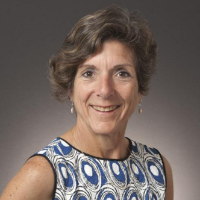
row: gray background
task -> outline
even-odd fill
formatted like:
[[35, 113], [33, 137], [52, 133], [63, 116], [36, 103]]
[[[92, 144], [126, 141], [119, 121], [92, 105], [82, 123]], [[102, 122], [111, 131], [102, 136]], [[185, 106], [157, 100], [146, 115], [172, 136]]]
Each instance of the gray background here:
[[51, 55], [58, 50], [68, 32], [80, 17], [114, 3], [130, 9], [139, 9], [149, 21], [158, 43], [159, 50], [157, 74], [153, 78], [149, 95], [142, 100], [143, 114], [139, 116], [137, 112], [131, 117], [126, 134], [130, 138], [157, 148], [167, 157], [172, 167], [174, 175], [175, 199], [186, 200], [198, 200], [200, 195], [199, 184], [200, 176], [198, 171], [200, 164], [199, 158], [200, 124], [200, 114], [199, 110], [200, 96], [199, 88], [200, 82], [199, 52], [200, 46], [200, 30], [199, 26], [200, 12], [200, 1], [168, 1], [152, 0], [112, 1], [106, 0], [96, 1], [90, 0], [86, 1], [42, 0], [0, 0], [0, 7], [0, 50], [0, 113], [0, 194], [8, 182], [21, 167], [28, 157], [43, 147], [56, 137], [63, 133], [75, 124], [75, 115], [70, 115], [70, 105], [58, 103], [50, 96], [48, 80], [47, 81], [48, 60]]

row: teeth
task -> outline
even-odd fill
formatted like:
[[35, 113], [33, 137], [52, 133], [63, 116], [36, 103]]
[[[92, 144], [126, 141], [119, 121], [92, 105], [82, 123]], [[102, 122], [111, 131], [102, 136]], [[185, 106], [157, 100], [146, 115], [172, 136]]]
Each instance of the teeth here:
[[108, 111], [106, 112], [114, 110], [118, 107], [117, 106], [103, 107], [97, 106], [93, 106], [94, 109], [100, 111], [105, 111], [103, 112]]

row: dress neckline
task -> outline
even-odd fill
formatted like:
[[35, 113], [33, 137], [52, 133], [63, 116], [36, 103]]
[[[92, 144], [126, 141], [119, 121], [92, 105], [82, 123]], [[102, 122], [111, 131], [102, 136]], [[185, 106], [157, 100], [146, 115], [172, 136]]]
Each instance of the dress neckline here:
[[129, 143], [129, 150], [130, 150], [128, 155], [124, 158], [120, 159], [115, 159], [103, 158], [95, 156], [92, 155], [84, 152], [78, 149], [72, 145], [67, 141], [64, 139], [60, 137], [57, 137], [57, 139], [62, 140], [64, 142], [68, 145], [72, 147], [72, 148], [80, 153], [84, 154], [86, 156], [97, 159], [107, 161], [125, 161], [131, 156], [132, 152], [132, 140], [130, 138], [126, 137], [124, 138], [128, 139]]

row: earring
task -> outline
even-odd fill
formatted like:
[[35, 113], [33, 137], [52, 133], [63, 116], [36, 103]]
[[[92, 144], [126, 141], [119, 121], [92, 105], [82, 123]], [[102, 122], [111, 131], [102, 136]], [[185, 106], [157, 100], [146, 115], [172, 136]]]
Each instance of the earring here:
[[142, 100], [141, 98], [139, 105], [138, 113], [141, 114], [142, 114], [142, 110], [141, 106]]
[[72, 115], [73, 114], [75, 109], [74, 107], [74, 103], [72, 101], [71, 107], [72, 105], [71, 110]]

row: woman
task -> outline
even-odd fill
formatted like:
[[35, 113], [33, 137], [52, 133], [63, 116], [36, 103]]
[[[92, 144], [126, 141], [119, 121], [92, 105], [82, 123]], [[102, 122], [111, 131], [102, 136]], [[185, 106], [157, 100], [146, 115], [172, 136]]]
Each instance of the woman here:
[[[2, 195], [1, 200], [14, 199], [48, 200], [53, 199], [57, 200], [74, 199], [105, 199], [109, 200], [114, 199], [139, 200], [144, 199], [173, 200], [173, 190], [170, 166], [164, 157], [160, 155], [158, 151], [124, 137], [128, 120], [142, 100], [143, 95], [148, 93], [150, 78], [155, 70], [156, 56], [156, 44], [146, 21], [136, 13], [131, 13], [117, 6], [112, 6], [106, 9], [98, 11], [81, 19], [70, 32], [59, 52], [53, 56], [50, 62], [50, 80], [54, 96], [62, 102], [69, 98], [72, 104], [71, 113], [76, 112], [77, 120], [76, 124], [73, 128], [54, 140], [46, 147], [37, 153], [28, 160], [20, 171], [10, 182]], [[142, 112], [141, 107], [138, 112]]]

